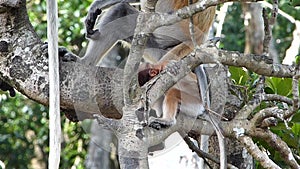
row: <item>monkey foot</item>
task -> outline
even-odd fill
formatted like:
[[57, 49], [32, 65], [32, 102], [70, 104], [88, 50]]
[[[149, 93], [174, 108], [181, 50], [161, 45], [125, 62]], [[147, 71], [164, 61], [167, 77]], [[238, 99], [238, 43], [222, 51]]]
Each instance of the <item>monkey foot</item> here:
[[149, 127], [153, 128], [157, 130], [159, 130], [163, 128], [167, 128], [171, 126], [171, 125], [164, 124], [157, 121], [154, 121], [150, 123], [149, 126]]
[[156, 122], [153, 122], [149, 124], [149, 127], [153, 128], [157, 130], [160, 130], [162, 127], [160, 123]]

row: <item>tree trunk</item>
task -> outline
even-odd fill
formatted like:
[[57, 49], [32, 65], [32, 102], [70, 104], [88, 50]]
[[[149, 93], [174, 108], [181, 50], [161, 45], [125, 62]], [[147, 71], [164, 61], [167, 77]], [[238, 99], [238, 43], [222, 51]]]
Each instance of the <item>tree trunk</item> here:
[[113, 134], [111, 131], [104, 129], [98, 125], [97, 121], [93, 121], [91, 125], [91, 131], [90, 135], [91, 135], [88, 151], [88, 154], [85, 163], [86, 168], [89, 169], [119, 169], [119, 165], [117, 157], [117, 139]]

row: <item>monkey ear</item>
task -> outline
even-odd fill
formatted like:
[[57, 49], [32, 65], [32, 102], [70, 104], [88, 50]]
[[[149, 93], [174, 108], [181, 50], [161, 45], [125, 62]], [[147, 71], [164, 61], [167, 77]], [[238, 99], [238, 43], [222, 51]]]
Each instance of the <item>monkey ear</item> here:
[[159, 74], [159, 69], [155, 69], [151, 68], [150, 70], [149, 68], [149, 74], [150, 78], [152, 78]]

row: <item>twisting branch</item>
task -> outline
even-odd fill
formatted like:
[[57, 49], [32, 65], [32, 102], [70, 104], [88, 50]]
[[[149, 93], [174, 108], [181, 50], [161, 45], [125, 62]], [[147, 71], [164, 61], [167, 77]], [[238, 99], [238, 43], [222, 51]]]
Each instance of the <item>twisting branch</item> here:
[[145, 6], [145, 12], [154, 12], [155, 11], [155, 7], [158, 0], [147, 0]]
[[295, 169], [299, 169], [300, 167], [293, 155], [292, 152], [286, 143], [279, 137], [275, 134], [273, 133], [269, 130], [265, 129], [266, 130], [257, 128], [255, 131], [251, 132], [251, 135], [262, 139], [267, 142], [267, 143], [278, 151], [285, 162], [287, 164], [292, 168]]
[[271, 107], [273, 108], [267, 108], [262, 110], [255, 114], [253, 118], [250, 120], [252, 123], [253, 124], [257, 127], [261, 127], [262, 123], [266, 118], [273, 117], [277, 118], [281, 120], [285, 120], [283, 119], [283, 115], [284, 111], [283, 110], [276, 107]]
[[287, 97], [275, 94], [265, 94], [264, 97], [264, 99], [262, 100], [267, 101], [278, 101], [287, 103], [289, 105], [293, 105], [293, 100]]
[[274, 0], [271, 17], [269, 19], [267, 13], [266, 14], [266, 9], [263, 9], [263, 15], [265, 30], [265, 35], [263, 45], [263, 53], [268, 56], [269, 56], [269, 49], [270, 43], [272, 36], [272, 29], [275, 23], [278, 13], [278, 0]]
[[241, 135], [242, 136], [237, 136], [237, 138], [244, 146], [248, 151], [263, 167], [267, 169], [280, 169], [280, 167], [271, 160], [266, 153], [262, 152], [259, 148], [252, 140], [249, 136]]
[[[285, 64], [292, 65], [292, 63], [295, 59], [295, 57], [299, 50], [300, 44], [300, 21], [298, 20], [294, 20], [296, 19], [292, 16], [283, 11], [279, 9], [278, 8], [278, 13], [285, 18], [290, 21], [290, 22], [295, 24], [295, 28], [293, 32], [293, 40], [290, 46], [286, 51], [285, 56], [282, 63]], [[269, 8], [273, 8], [273, 5], [265, 1], [260, 1], [260, 3], [264, 6]]]
[[[183, 138], [184, 140], [187, 144], [191, 150], [196, 152], [198, 156], [204, 159], [208, 159], [218, 164], [220, 164], [220, 162], [218, 158], [216, 158], [209, 154], [201, 150], [196, 146], [194, 144], [187, 135], [186, 137]], [[237, 167], [235, 167], [235, 166], [231, 164], [227, 164], [227, 167], [231, 169], [237, 169]], [[207, 164], [209, 165], [208, 162]], [[209, 167], [211, 167], [210, 165]]]
[[256, 89], [256, 93], [254, 95], [252, 100], [242, 108], [239, 112], [240, 113], [236, 115], [235, 119], [246, 119], [254, 110], [258, 106], [259, 106], [263, 98], [264, 90], [263, 91], [265, 79], [262, 75], [257, 83]]

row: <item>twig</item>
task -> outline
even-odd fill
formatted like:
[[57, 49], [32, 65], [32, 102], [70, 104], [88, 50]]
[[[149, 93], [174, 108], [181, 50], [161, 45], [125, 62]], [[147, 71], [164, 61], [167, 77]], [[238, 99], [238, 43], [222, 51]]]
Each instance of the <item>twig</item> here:
[[260, 105], [261, 101], [263, 100], [264, 88], [265, 77], [263, 76], [261, 76], [257, 84], [256, 88], [256, 92], [253, 97], [252, 100], [248, 101], [250, 102], [244, 106], [239, 112], [236, 116], [235, 119], [245, 119], [253, 112], [256, 107]]
[[300, 167], [296, 160], [295, 159], [290, 148], [288, 146], [282, 139], [275, 134], [273, 133], [269, 130], [265, 129], [266, 130], [261, 129], [257, 129], [250, 135], [263, 139], [272, 147], [276, 149], [281, 155], [281, 156], [287, 165], [288, 164], [291, 168], [295, 169], [299, 169]]
[[201, 157], [210, 169], [212, 169], [212, 168], [209, 163], [208, 163], [206, 159], [208, 159], [218, 164], [220, 164], [220, 161], [216, 158], [209, 154], [201, 150], [197, 147], [194, 144], [189, 138], [190, 137], [187, 136], [183, 137], [184, 140], [192, 151], [195, 151], [199, 157]]
[[268, 108], [261, 110], [255, 114], [253, 118], [249, 121], [251, 121], [253, 125], [254, 123], [256, 127], [260, 127], [262, 124], [263, 120], [270, 117], [274, 117], [280, 119], [280, 120], [284, 120], [283, 117], [283, 112], [284, 112], [283, 110], [276, 107], [271, 107], [273, 108]]
[[293, 100], [287, 97], [275, 94], [265, 94], [264, 97], [264, 99], [262, 100], [267, 101], [278, 101], [287, 103], [289, 105], [293, 105]]
[[[192, 16], [188, 19], [190, 20], [189, 25], [190, 36], [193, 44], [194, 48], [195, 49], [199, 47], [196, 40], [195, 35], [194, 25], [193, 16]], [[193, 0], [189, 0], [189, 5], [193, 4]]]
[[[187, 135], [183, 138], [184, 140], [192, 151], [195, 151], [199, 157], [203, 158], [204, 160], [207, 159], [208, 159], [218, 164], [220, 164], [220, 162], [218, 158], [216, 158], [209, 154], [201, 150], [196, 146], [194, 144]], [[231, 164], [227, 164], [227, 167], [233, 169], [237, 169], [237, 167], [235, 167], [235, 166]], [[206, 160], [207, 165], [211, 168], [211, 166], [209, 166], [209, 164]]]
[[145, 12], [154, 12], [155, 11], [155, 7], [157, 2], [157, 0], [147, 0], [145, 6]]
[[251, 155], [265, 168], [272, 169], [282, 169], [270, 159], [266, 153], [262, 152], [249, 136], [241, 135], [237, 135], [237, 139], [241, 142]]
[[265, 37], [263, 43], [263, 48], [264, 46], [263, 53], [267, 56], [269, 56], [269, 49], [270, 41], [272, 37], [272, 29], [275, 23], [278, 13], [278, 0], [274, 0], [272, 11], [271, 13], [272, 13], [270, 18], [268, 18], [266, 11], [266, 9], [263, 9], [263, 17], [265, 28]]
[[211, 113], [215, 116], [219, 117], [223, 120], [227, 121], [230, 120], [220, 114], [216, 112], [209, 108], [207, 109], [206, 110], [210, 113]]

